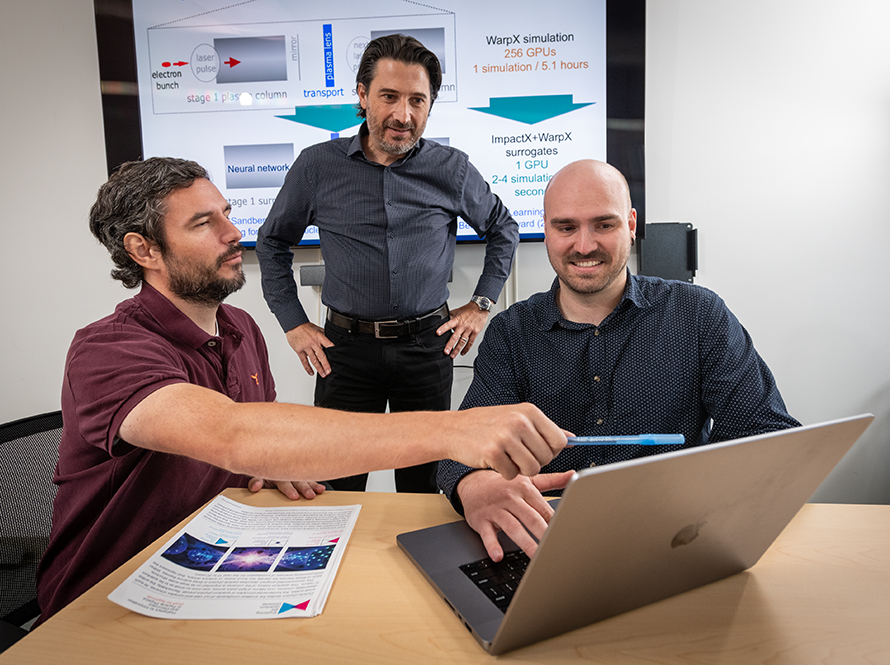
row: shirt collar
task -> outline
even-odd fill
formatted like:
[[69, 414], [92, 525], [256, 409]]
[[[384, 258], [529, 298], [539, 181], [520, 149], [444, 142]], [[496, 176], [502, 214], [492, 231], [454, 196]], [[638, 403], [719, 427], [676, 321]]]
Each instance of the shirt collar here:
[[628, 279], [622, 300], [619, 304], [619, 309], [627, 302], [641, 309], [651, 306], [651, 302], [644, 294], [638, 283], [636, 276], [632, 275], [628, 269]]
[[349, 145], [347, 155], [351, 157], [358, 155], [364, 156], [363, 150], [361, 142], [361, 137], [368, 134], [367, 122], [364, 122], [361, 126], [358, 133], [354, 136]]
[[558, 277], [555, 277], [550, 289], [546, 294], [539, 314], [540, 330], [547, 331], [552, 330], [559, 322], [565, 322], [557, 305], [556, 298], [560, 285]]
[[[161, 293], [146, 282], [143, 282], [141, 291], [135, 298], [145, 312], [149, 315], [166, 331], [169, 338], [195, 349], [202, 347], [215, 337], [205, 332]], [[220, 337], [231, 336], [236, 344], [240, 344], [242, 334], [237, 328], [229, 316], [225, 305], [220, 305], [217, 314], [219, 326]]]
[[[539, 317], [541, 331], [551, 330], [558, 324], [568, 328], [583, 328], [590, 327], [590, 324], [581, 324], [564, 319], [557, 305], [557, 296], [560, 286], [559, 278], [556, 277], [545, 297]], [[627, 281], [622, 299], [610, 315], [605, 319], [603, 324], [617, 312], [630, 306], [634, 306], [640, 309], [648, 307], [652, 304], [645, 296], [639, 286], [634, 275], [627, 269]]]

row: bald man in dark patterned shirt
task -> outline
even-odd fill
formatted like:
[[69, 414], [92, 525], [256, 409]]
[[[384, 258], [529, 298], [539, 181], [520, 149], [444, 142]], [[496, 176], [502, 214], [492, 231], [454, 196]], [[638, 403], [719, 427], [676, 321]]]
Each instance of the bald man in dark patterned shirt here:
[[[550, 181], [544, 197], [545, 241], [549, 259], [557, 275], [549, 292], [538, 293], [495, 317], [485, 333], [474, 368], [474, 379], [461, 408], [527, 402], [535, 404], [558, 425], [577, 435], [627, 435], [657, 433], [682, 433], [687, 448], [800, 425], [787, 412], [771, 372], [756, 351], [747, 332], [715, 293], [689, 283], [630, 275], [626, 264], [636, 231], [636, 217], [625, 178], [609, 164], [586, 159], [566, 166]], [[491, 470], [474, 469], [450, 460], [439, 463], [438, 484], [481, 537], [491, 558], [499, 561], [503, 555], [496, 533], [502, 530], [531, 556], [541, 538], [553, 511], [542, 495], [560, 492], [576, 469], [663, 452], [677, 447], [614, 446], [568, 447], [536, 476], [505, 481]]]

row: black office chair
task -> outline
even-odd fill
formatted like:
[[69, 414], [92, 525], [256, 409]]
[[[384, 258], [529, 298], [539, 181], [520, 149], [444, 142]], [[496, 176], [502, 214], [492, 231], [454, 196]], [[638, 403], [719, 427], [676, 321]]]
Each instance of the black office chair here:
[[24, 628], [40, 615], [37, 602], [35, 576], [37, 565], [48, 544], [56, 486], [52, 482], [53, 473], [58, 457], [58, 448], [62, 432], [62, 417], [59, 411], [13, 421], [0, 427], [0, 591], [0, 652], [27, 633]]

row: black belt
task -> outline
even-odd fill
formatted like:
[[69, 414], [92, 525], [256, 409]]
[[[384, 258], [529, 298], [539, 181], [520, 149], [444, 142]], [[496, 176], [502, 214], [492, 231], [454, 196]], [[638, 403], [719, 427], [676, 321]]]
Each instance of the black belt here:
[[367, 334], [372, 335], [379, 339], [388, 339], [401, 337], [416, 333], [438, 324], [442, 321], [449, 319], [449, 310], [446, 303], [439, 308], [423, 316], [413, 319], [401, 321], [396, 320], [380, 321], [369, 321], [356, 319], [339, 313], [329, 308], [327, 314], [327, 320], [333, 324], [346, 329], [353, 333]]

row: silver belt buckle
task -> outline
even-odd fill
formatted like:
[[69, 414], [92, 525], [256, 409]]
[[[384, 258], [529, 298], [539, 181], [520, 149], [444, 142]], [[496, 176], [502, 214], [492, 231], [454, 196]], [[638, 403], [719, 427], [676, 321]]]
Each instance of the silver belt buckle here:
[[396, 320], [392, 320], [390, 321], [374, 321], [374, 330], [375, 338], [380, 339], [395, 339], [399, 337], [399, 335], [384, 335], [380, 334], [380, 325], [391, 325], [400, 323]]

